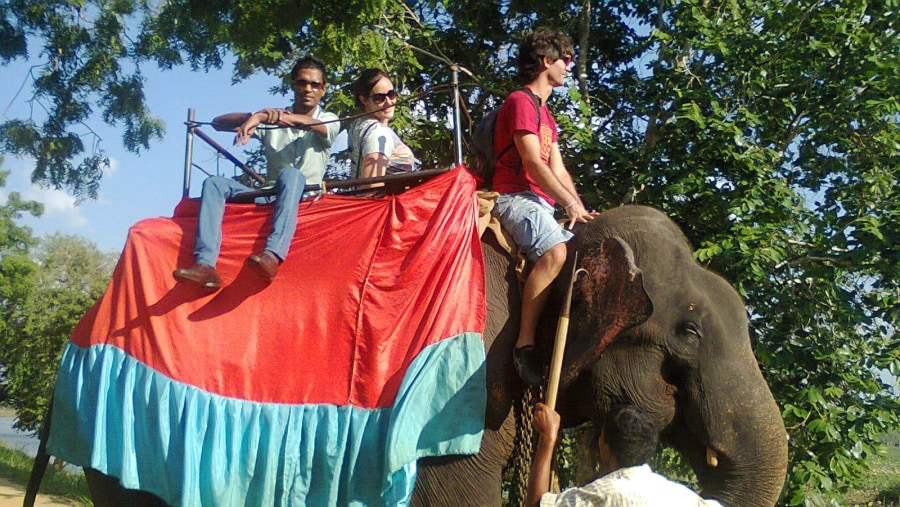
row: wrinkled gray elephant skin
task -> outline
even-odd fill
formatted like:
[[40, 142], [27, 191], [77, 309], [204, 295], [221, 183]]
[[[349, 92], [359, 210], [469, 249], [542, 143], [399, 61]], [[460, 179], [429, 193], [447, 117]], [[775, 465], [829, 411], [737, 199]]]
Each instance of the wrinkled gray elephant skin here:
[[[735, 507], [775, 505], [783, 487], [787, 464], [787, 437], [779, 409], [761, 373], [751, 348], [747, 313], [743, 301], [728, 282], [695, 262], [689, 243], [677, 225], [659, 211], [644, 206], [623, 206], [605, 212], [581, 229], [569, 245], [570, 255], [579, 250], [583, 272], [576, 281], [558, 408], [567, 427], [591, 420], [598, 424], [615, 404], [633, 404], [652, 414], [663, 430], [662, 439], [681, 452], [692, 465], [705, 495]], [[501, 504], [500, 477], [512, 454], [514, 430], [513, 402], [523, 391], [511, 364], [511, 350], [516, 339], [520, 302], [513, 266], [492, 240], [486, 237], [483, 244], [489, 297], [486, 336], [489, 403], [481, 452], [476, 456], [421, 459], [413, 506], [450, 505], [454, 507]], [[547, 357], [558, 317], [548, 310], [541, 324], [541, 338]], [[553, 289], [548, 309], [558, 308], [572, 266], [566, 267]]]

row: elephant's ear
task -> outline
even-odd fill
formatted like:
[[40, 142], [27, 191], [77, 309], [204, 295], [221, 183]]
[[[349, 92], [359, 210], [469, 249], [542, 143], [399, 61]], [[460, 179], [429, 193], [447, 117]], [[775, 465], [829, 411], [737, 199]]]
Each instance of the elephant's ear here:
[[586, 307], [589, 332], [582, 333], [566, 346], [561, 383], [566, 385], [575, 379], [584, 368], [596, 362], [608, 344], [623, 331], [646, 321], [653, 312], [653, 305], [643, 286], [642, 271], [636, 266], [633, 252], [628, 244], [620, 238], [612, 237], [604, 240], [596, 249], [585, 251], [579, 277], [575, 284], [575, 296], [581, 299]]

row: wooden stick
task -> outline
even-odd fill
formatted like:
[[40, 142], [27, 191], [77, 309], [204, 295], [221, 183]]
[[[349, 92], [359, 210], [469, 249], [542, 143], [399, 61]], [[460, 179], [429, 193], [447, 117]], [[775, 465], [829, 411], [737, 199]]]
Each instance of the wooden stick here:
[[545, 404], [551, 409], [555, 409], [557, 399], [562, 366], [567, 337], [572, 295], [575, 283], [578, 273], [578, 254], [576, 251], [573, 261], [572, 271], [559, 320], [551, 360], [551, 366], [546, 395]]

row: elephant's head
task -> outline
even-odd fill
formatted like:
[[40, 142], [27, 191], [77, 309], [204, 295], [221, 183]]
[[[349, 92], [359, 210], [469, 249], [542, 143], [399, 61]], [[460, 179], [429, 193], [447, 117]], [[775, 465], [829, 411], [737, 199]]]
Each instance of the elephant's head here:
[[626, 206], [606, 212], [586, 226], [570, 247], [579, 250], [585, 272], [575, 284], [569, 340], [565, 358], [559, 409], [569, 424], [591, 419], [600, 422], [611, 406], [621, 403], [633, 404], [653, 415], [663, 429], [662, 437], [690, 461], [705, 494], [733, 506], [773, 506], [782, 490], [787, 464], [787, 440], [779, 410], [760, 371], [750, 345], [747, 311], [739, 295], [725, 280], [696, 263], [687, 240], [675, 224], [659, 211], [639, 206]]

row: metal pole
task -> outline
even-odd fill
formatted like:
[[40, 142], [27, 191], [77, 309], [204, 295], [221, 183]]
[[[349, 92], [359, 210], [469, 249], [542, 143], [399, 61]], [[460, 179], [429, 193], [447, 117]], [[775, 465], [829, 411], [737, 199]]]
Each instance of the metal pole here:
[[460, 96], [458, 76], [459, 74], [459, 68], [456, 64], [451, 66], [452, 76], [453, 97], [454, 99], [453, 103], [454, 133], [455, 137], [456, 165], [462, 165], [463, 161], [462, 148], [462, 132], [460, 106]]
[[194, 125], [194, 109], [189, 107], [187, 118], [185, 164], [183, 180], [183, 198], [189, 197], [190, 187], [190, 177], [192, 166], [192, 152]]
[[249, 176], [261, 184], [265, 183], [265, 178], [260, 175], [243, 162], [238, 159], [204, 132], [198, 128], [194, 128], [193, 133], [195, 134], [230, 161], [239, 167]]
[[[453, 169], [448, 167], [443, 169], [424, 170], [406, 173], [393, 174], [377, 177], [340, 180], [325, 180], [322, 185], [310, 184], [305, 186], [305, 192], [324, 191], [330, 191], [336, 189], [349, 189], [346, 194], [362, 192], [371, 192], [373, 189], [365, 189], [353, 190], [356, 186], [384, 182], [388, 191], [396, 189], [408, 189], [433, 177], [447, 172]], [[266, 197], [276, 195], [276, 189], [271, 189], [243, 192], [229, 198], [227, 202], [251, 202], [258, 197]]]

